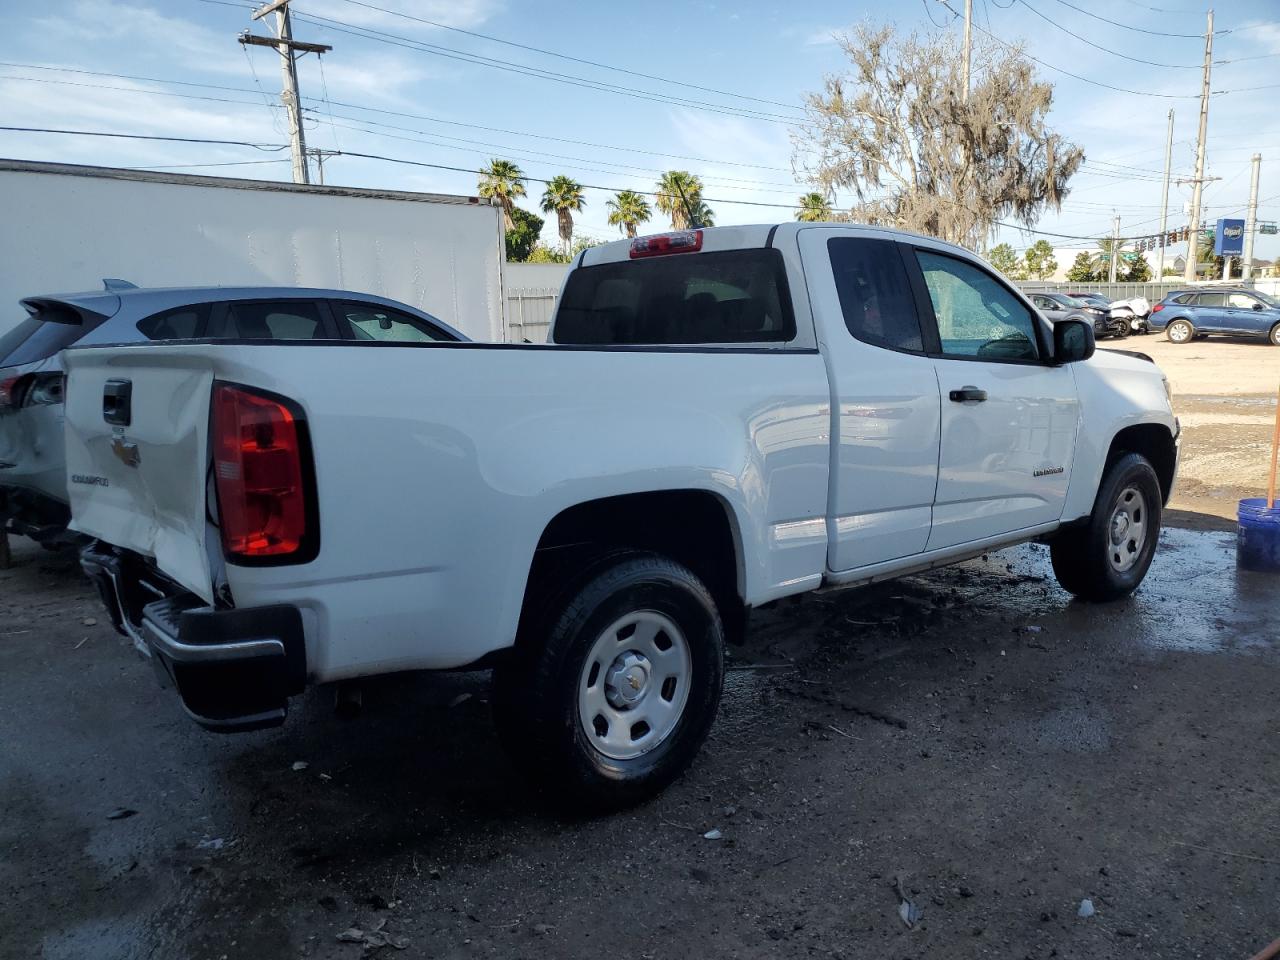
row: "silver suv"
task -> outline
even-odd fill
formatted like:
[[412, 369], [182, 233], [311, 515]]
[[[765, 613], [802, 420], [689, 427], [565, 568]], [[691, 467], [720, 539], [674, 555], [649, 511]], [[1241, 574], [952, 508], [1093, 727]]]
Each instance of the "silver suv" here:
[[0, 337], [0, 567], [6, 563], [5, 532], [23, 534], [53, 548], [70, 540], [63, 441], [63, 373], [58, 353], [67, 346], [177, 340], [243, 340], [460, 341], [468, 338], [434, 317], [394, 300], [342, 290], [268, 287], [139, 288], [120, 280], [106, 280], [102, 291], [33, 297], [21, 301], [29, 316]]

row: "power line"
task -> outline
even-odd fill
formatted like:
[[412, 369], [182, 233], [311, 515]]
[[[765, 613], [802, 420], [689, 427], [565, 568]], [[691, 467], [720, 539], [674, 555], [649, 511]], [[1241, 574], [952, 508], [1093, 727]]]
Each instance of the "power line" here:
[[[420, 114], [391, 110], [342, 101], [306, 97], [302, 99], [318, 104], [459, 127], [588, 147], [727, 166], [788, 172], [790, 168], [748, 163], [742, 161], [677, 154], [664, 151], [587, 141], [453, 120]], [[131, 75], [74, 68], [0, 61], [0, 67], [11, 67], [135, 81], [209, 89], [254, 95], [255, 91], [247, 88], [137, 75]], [[97, 89], [106, 89], [142, 94], [163, 92], [132, 88], [106, 87], [95, 84], [83, 84]], [[49, 82], [70, 83], [66, 81], [43, 80], [32, 77], [8, 77], [31, 82]], [[280, 105], [268, 102], [267, 106], [274, 110], [281, 109]], [[229, 100], [216, 102], [241, 103]]]
[[794, 104], [698, 85], [667, 76], [653, 75], [606, 63], [586, 59], [509, 40], [476, 31], [469, 30], [358, 0], [343, 0], [350, 4], [460, 34], [568, 61], [663, 83], [714, 94], [797, 110], [802, 108]]
[[[1121, 93], [1165, 99], [1198, 99], [1197, 95], [1165, 94], [1120, 87], [1102, 82], [1064, 69], [1032, 55], [1016, 45], [1010, 44], [974, 23], [974, 28], [1008, 50], [1064, 75], [1089, 84]], [[943, 4], [953, 14], [953, 18], [961, 16], [949, 4], [949, 0], [942, 0]]]
[[281, 151], [289, 149], [288, 145], [263, 144], [247, 141], [137, 134], [56, 128], [44, 128], [13, 126], [0, 126], [0, 131], [87, 136], [110, 138], [219, 145], [245, 146], [264, 151]]
[[1113, 56], [1127, 60], [1134, 63], [1165, 68], [1171, 68], [1197, 70], [1201, 69], [1199, 65], [1172, 64], [1148, 60], [1128, 55], [1100, 45], [1075, 32], [1052, 19], [1031, 5], [1025, 0], [1018, 0], [1019, 3], [1038, 17], [1079, 41], [1093, 48]]
[[[1159, 31], [1129, 25], [1110, 20], [1075, 5], [1067, 0], [1055, 0], [1059, 3], [1096, 20], [1117, 27], [1149, 35], [1174, 38], [1182, 38], [1203, 39], [1203, 34], [1198, 33], [1190, 34]], [[1232, 32], [1230, 29], [1214, 31], [1216, 36]]]

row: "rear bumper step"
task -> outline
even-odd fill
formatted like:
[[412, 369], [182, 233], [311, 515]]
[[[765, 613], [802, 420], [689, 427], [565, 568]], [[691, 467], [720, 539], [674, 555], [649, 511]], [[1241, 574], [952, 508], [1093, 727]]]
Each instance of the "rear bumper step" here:
[[95, 584], [117, 630], [132, 639], [137, 649], [151, 660], [162, 685], [175, 688], [188, 715], [201, 726], [217, 732], [238, 732], [277, 726], [286, 719], [288, 698], [302, 691], [306, 675], [304, 634], [300, 611], [289, 604], [218, 611], [152, 573], [141, 558], [94, 543], [81, 553], [81, 566]]

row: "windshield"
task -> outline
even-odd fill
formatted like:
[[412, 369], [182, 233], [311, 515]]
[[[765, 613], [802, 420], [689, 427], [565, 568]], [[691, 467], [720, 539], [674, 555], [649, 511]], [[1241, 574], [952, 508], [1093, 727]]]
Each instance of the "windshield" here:
[[1273, 297], [1255, 290], [1256, 291], [1250, 291], [1251, 295], [1262, 301], [1265, 304], [1270, 307], [1280, 307], [1280, 301]]

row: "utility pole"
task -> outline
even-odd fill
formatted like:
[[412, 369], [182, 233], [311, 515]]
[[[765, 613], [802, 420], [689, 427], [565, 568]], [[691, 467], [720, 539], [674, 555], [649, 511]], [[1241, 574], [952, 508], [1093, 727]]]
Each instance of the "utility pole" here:
[[1192, 282], [1196, 281], [1202, 195], [1203, 187], [1211, 71], [1214, 15], [1211, 8], [1207, 15], [1207, 23], [1197, 146], [1196, 164], [1190, 218], [1189, 249], [1184, 276], [1185, 281]]
[[324, 168], [324, 162], [329, 158], [342, 155], [340, 150], [331, 150], [320, 148], [307, 148], [307, 154], [314, 157], [316, 161], [318, 176], [318, 182], [321, 186], [325, 185]]
[[1158, 250], [1158, 264], [1155, 279], [1157, 283], [1162, 281], [1164, 271], [1165, 251], [1167, 236], [1167, 212], [1171, 170], [1171, 159], [1173, 139], [1174, 119], [1174, 111], [1171, 107], [1168, 113], [1168, 126], [1161, 211], [1160, 222], [1160, 244]]
[[1120, 242], [1119, 235], [1121, 219], [1119, 214], [1116, 214], [1113, 222], [1113, 243], [1110, 251], [1109, 282], [1113, 284], [1117, 282], [1117, 267], [1120, 254]]
[[282, 101], [289, 117], [292, 160], [293, 182], [306, 184], [310, 182], [301, 106], [298, 91], [295, 52], [323, 54], [333, 49], [328, 45], [300, 42], [292, 39], [289, 0], [272, 0], [251, 13], [251, 19], [257, 20], [275, 12], [277, 25], [277, 36], [273, 38], [253, 35], [246, 30], [238, 37], [240, 44], [274, 47], [282, 57]]
[[1252, 166], [1250, 192], [1246, 219], [1242, 279], [1248, 281], [1251, 277], [1253, 259], [1254, 237], [1257, 224], [1257, 204], [1259, 188], [1261, 154], [1255, 153], [1251, 159]]
[[973, 0], [965, 0], [965, 19], [963, 49], [964, 62], [963, 73], [963, 102], [967, 103], [969, 98], [971, 69], [971, 48], [972, 30]]

